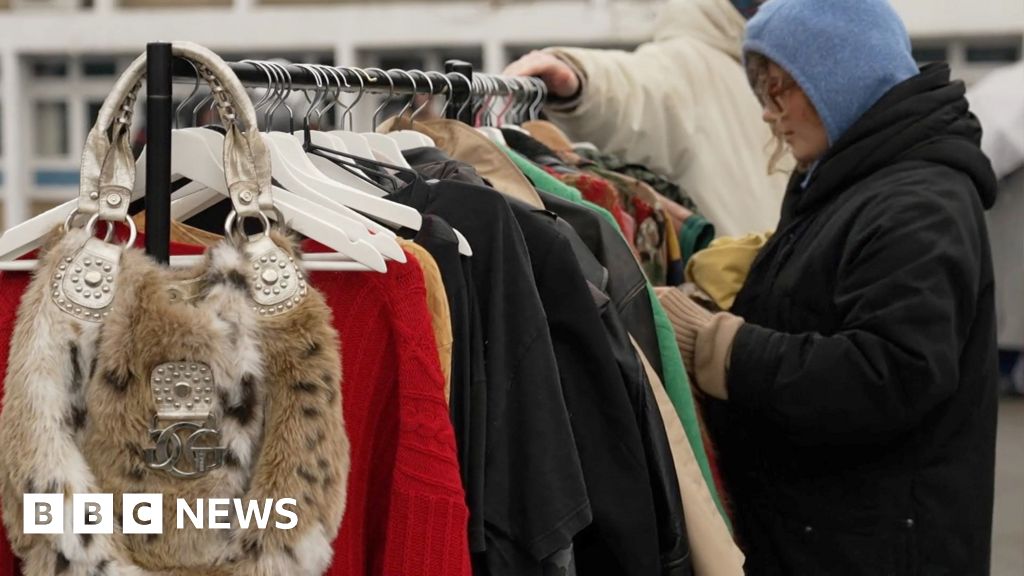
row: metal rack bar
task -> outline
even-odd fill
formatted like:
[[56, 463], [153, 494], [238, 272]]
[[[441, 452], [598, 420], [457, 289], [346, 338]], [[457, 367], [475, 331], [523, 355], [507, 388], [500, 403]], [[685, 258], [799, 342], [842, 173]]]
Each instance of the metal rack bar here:
[[[149, 43], [147, 47], [147, 161], [146, 188], [146, 251], [161, 263], [169, 263], [171, 133], [173, 109], [172, 104], [172, 82], [195, 84], [197, 69], [186, 61], [174, 57], [169, 43]], [[451, 60], [445, 63], [445, 73], [392, 70], [385, 72], [386, 77], [379, 72], [335, 66], [331, 84], [336, 90], [335, 74], [342, 79], [341, 91], [399, 95], [424, 94], [442, 95], [451, 90], [447, 114], [448, 118], [471, 123], [473, 114], [471, 103], [474, 96], [507, 94], [509, 89], [500, 83], [483, 83], [473, 86], [473, 66], [465, 61]], [[299, 64], [284, 65], [288, 77], [287, 86], [294, 90], [307, 90], [322, 87], [324, 77]], [[259, 67], [242, 61], [227, 64], [245, 86], [255, 87], [269, 85], [267, 73]]]
[[[439, 95], [447, 92], [448, 83], [445, 79], [446, 75], [439, 72], [399, 71], [393, 70], [387, 72], [387, 79], [375, 71], [362, 70], [358, 72], [348, 67], [332, 67], [346, 85], [341, 86], [343, 92], [358, 92], [362, 86], [365, 93], [387, 94], [392, 92], [397, 95], [420, 94], [432, 94]], [[267, 73], [254, 65], [241, 62], [229, 62], [228, 65], [244, 85], [252, 87], [264, 86], [268, 84]], [[287, 82], [294, 90], [309, 90], [318, 88], [317, 76], [308, 69], [296, 64], [288, 64], [284, 66], [289, 78]], [[175, 59], [173, 67], [174, 82], [193, 84], [197, 73], [186, 61]], [[446, 77], [451, 81], [454, 94], [468, 93], [469, 89], [464, 79], [454, 74], [450, 74]], [[333, 86], [337, 87], [332, 74], [331, 81]], [[430, 79], [429, 83], [425, 80], [424, 75]]]

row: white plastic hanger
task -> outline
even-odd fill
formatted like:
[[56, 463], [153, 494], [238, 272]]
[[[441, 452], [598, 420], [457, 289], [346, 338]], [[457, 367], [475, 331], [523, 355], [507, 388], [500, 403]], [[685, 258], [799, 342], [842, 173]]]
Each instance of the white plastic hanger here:
[[[172, 131], [172, 176], [188, 177], [192, 182], [177, 192], [172, 200], [172, 217], [183, 220], [229, 195], [224, 177], [223, 155], [224, 135], [217, 131], [204, 128], [189, 128]], [[360, 223], [344, 214], [311, 203], [276, 186], [273, 194], [275, 205], [290, 227], [309, 238], [316, 240], [341, 254], [352, 256], [370, 269], [382, 272], [386, 271], [383, 252], [376, 247], [368, 232]], [[140, 183], [144, 181], [146, 167], [144, 154], [137, 163], [137, 173], [135, 194], [141, 194]], [[320, 260], [337, 260], [337, 254], [322, 254]], [[200, 103], [195, 112], [204, 104]]]
[[[196, 206], [208, 206], [219, 201], [221, 192], [214, 184], [223, 181], [223, 160], [221, 155], [214, 152], [223, 149], [224, 136], [220, 132], [204, 128], [187, 128], [172, 132], [172, 176], [189, 178], [193, 182], [174, 193], [172, 204], [172, 214], [176, 202], [181, 202], [188, 196], [188, 205], [181, 205], [179, 220], [198, 212], [192, 212]], [[394, 239], [394, 234], [377, 224], [347, 210], [342, 206], [340, 210], [328, 205], [309, 212], [322, 218], [325, 209], [335, 223], [354, 241], [360, 240], [375, 245], [375, 234]], [[137, 164], [137, 173], [145, 173], [144, 155]], [[136, 192], [141, 196], [141, 178], [136, 178]], [[189, 151], [180, 155], [174, 155], [178, 148], [184, 152], [186, 145]], [[175, 140], [181, 142], [176, 150]]]
[[[9, 229], [0, 236], [0, 261], [13, 260], [41, 246], [46, 235], [56, 227], [64, 224], [68, 217], [78, 205], [77, 198], [65, 202], [39, 215]], [[209, 166], [209, 154], [205, 145], [190, 135], [178, 136], [175, 140], [176, 132], [172, 132], [172, 162], [176, 165], [195, 166], [197, 175], [206, 180], [224, 179], [223, 169]], [[132, 197], [133, 201], [141, 198], [144, 192], [145, 172], [145, 153], [140, 157], [141, 172], [137, 166], [137, 175]]]
[[[263, 133], [270, 152], [275, 178], [287, 189], [301, 196], [346, 214], [351, 212], [350, 207], [361, 210], [397, 226], [405, 226], [418, 230], [423, 217], [414, 209], [367, 194], [342, 183], [327, 178], [312, 162], [306, 154], [301, 142], [291, 134], [280, 132]], [[372, 233], [370, 240], [387, 256], [396, 261], [406, 262], [405, 253], [395, 239], [394, 233], [369, 219], [352, 212], [356, 219], [363, 222]], [[265, 66], [279, 66], [279, 72], [286, 76], [290, 86], [290, 77], [284, 67], [273, 63], [261, 63]], [[321, 100], [318, 92], [316, 101], [312, 102], [305, 119], [307, 123], [315, 105]], [[321, 78], [313, 67], [306, 67], [320, 83]]]
[[[353, 211], [337, 198], [343, 194], [359, 194], [362, 199], [369, 197], [343, 184], [327, 179], [308, 158], [300, 142], [288, 133], [270, 132], [261, 134], [269, 150], [274, 178], [286, 189], [304, 198], [347, 216], [365, 228], [366, 239], [388, 258], [401, 262], [406, 262], [405, 253], [397, 242], [394, 233], [377, 223]], [[289, 89], [280, 93], [285, 96], [290, 90], [291, 78], [285, 67], [272, 62], [248, 62], [268, 73], [268, 85], [271, 72], [280, 80], [287, 79]], [[292, 109], [284, 102], [285, 98], [279, 98], [266, 114], [269, 121], [281, 103], [292, 114]]]
[[[422, 224], [422, 215], [414, 209], [379, 197], [388, 192], [378, 188], [365, 195], [359, 194], [360, 190], [374, 187], [370, 183], [360, 180], [340, 167], [321, 157], [306, 155], [315, 166], [322, 166], [317, 161], [326, 162], [325, 168], [341, 171], [337, 174], [342, 181], [354, 178], [361, 184], [355, 192], [346, 191], [341, 201], [346, 205], [367, 215], [399, 226], [418, 231]], [[302, 65], [313, 74], [319, 84], [323, 80], [326, 87], [325, 94], [329, 94], [329, 86], [330, 78], [335, 78], [340, 89], [343, 78], [336, 70], [321, 66]], [[310, 130], [310, 139], [315, 145], [323, 141], [326, 148], [333, 133], [328, 134]], [[466, 256], [472, 256], [472, 251], [466, 238], [456, 230], [459, 241], [459, 252]], [[360, 80], [360, 95], [343, 112], [342, 123], [350, 113], [352, 108], [359, 100], [365, 87], [360, 73], [353, 70]], [[318, 119], [338, 102], [336, 97], [330, 106], [317, 112]], [[319, 97], [311, 103], [307, 116], [307, 120], [319, 101]], [[325, 172], [325, 176], [331, 175]]]
[[[337, 157], [336, 162], [344, 162], [348, 165], [347, 169], [339, 165], [332, 160], [311, 152], [307, 152], [307, 156], [317, 169], [330, 179], [339, 182], [347, 184], [353, 188], [370, 195], [382, 197], [388, 192], [358, 176], [363, 173], [355, 163], [346, 157]], [[310, 130], [310, 140], [314, 145], [344, 153], [352, 153], [342, 140], [330, 133], [314, 130]], [[293, 134], [298, 138], [304, 138], [304, 134], [300, 131]]]
[[369, 242], [388, 258], [402, 262], [406, 261], [405, 253], [395, 240], [394, 234], [382, 226], [354, 212], [335, 198], [338, 191], [345, 190], [357, 194], [362, 194], [339, 183], [331, 181], [321, 174], [309, 160], [298, 141], [290, 134], [277, 132], [261, 133], [269, 150], [274, 178], [286, 189], [301, 197], [349, 217], [367, 233]]
[[[300, 233], [360, 262], [377, 271], [386, 271], [382, 253], [361, 224], [344, 214], [308, 203], [296, 202], [296, 195], [277, 189], [274, 193], [274, 202], [288, 221], [290, 226]], [[188, 178], [195, 185], [200, 185], [221, 198], [229, 196], [224, 178], [221, 157], [211, 153], [210, 143], [222, 150], [224, 136], [218, 132], [203, 128], [172, 131], [172, 178]], [[137, 177], [133, 196], [143, 194], [146, 165], [144, 154], [137, 163]], [[205, 153], [184, 153], [185, 147], [198, 150], [202, 149]], [[188, 195], [184, 193], [180, 196], [203, 196], [199, 194]], [[185, 219], [192, 214], [181, 214]]]
[[[305, 199], [321, 205], [326, 204], [329, 213], [340, 212], [362, 223], [370, 232], [369, 242], [378, 247], [384, 255], [405, 262], [405, 254], [395, 240], [395, 234], [377, 223], [349, 210], [353, 208], [383, 221], [415, 230], [419, 230], [423, 218], [415, 209], [355, 190], [328, 178], [319, 172], [295, 138], [287, 133], [271, 132], [262, 135], [270, 150], [275, 178], [299, 196], [292, 203]], [[200, 197], [180, 200], [182, 217], [219, 199], [210, 199], [212, 191], [202, 191]], [[218, 132], [205, 129], [190, 129], [204, 140], [209, 151], [222, 149], [223, 136]], [[458, 232], [460, 253], [470, 256], [472, 251], [467, 240]], [[321, 133], [311, 132], [311, 138], [321, 138], [328, 136]], [[364, 239], [357, 229], [351, 229], [350, 233]], [[274, 113], [272, 108], [268, 113], [268, 117]]]
[[[295, 230], [353, 260], [359, 266], [337, 261], [337, 254], [331, 255], [337, 266], [330, 265], [322, 259], [308, 268], [313, 269], [386, 271], [387, 267], [382, 254], [368, 240], [354, 240], [337, 224], [345, 219], [343, 215], [331, 214], [331, 224], [323, 220], [323, 208], [300, 203], [287, 194], [275, 196], [275, 205]], [[223, 143], [223, 135], [210, 130], [189, 131], [181, 130], [172, 131], [172, 175], [189, 178], [197, 185], [207, 188], [217, 200], [228, 195], [220, 156], [212, 154], [201, 134], [208, 133], [219, 137]], [[78, 202], [75, 198], [9, 230], [0, 239], [0, 270], [32, 270], [37, 263], [32, 260], [12, 261], [41, 245], [45, 236], [56, 226], [64, 223], [73, 212]], [[137, 163], [135, 184], [132, 194], [133, 201], [144, 196], [147, 154], [143, 153]], [[191, 265], [196, 259], [173, 258], [171, 266]], [[194, 194], [194, 202], [201, 199], [201, 194]]]
[[[380, 197], [386, 196], [389, 192], [370, 182], [355, 161], [344, 156], [336, 155], [329, 159], [311, 152], [307, 154], [312, 163], [327, 177], [373, 196]], [[326, 132], [311, 129], [308, 134], [313, 145], [367, 159], [376, 159], [365, 137], [350, 131], [338, 130]], [[319, 81], [321, 72], [327, 88], [324, 95], [329, 95], [332, 80], [336, 83], [338, 90], [328, 106], [317, 111], [318, 124], [325, 113], [339, 105], [342, 85], [348, 86], [347, 80], [336, 69], [325, 66], [314, 66], [304, 65]], [[351, 109], [362, 97], [362, 92], [348, 107], [341, 107], [343, 111], [341, 118], [342, 124], [350, 117]], [[305, 131], [295, 131], [295, 136], [301, 139], [305, 138]], [[345, 162], [345, 167], [338, 165]], [[311, 111], [316, 102], [311, 105]]]
[[[407, 169], [412, 169], [405, 159], [401, 149], [396, 141], [387, 135], [378, 134], [374, 132], [360, 134], [368, 143], [375, 159], [381, 162], [387, 163]], [[364, 73], [371, 82], [378, 80], [370, 77], [369, 72], [374, 71], [381, 77], [387, 78], [390, 83], [390, 77], [385, 71], [376, 68], [372, 68], [365, 71], [353, 68], [348, 69], [355, 73], [360, 85], [360, 94], [348, 108], [345, 114], [350, 114], [353, 106], [361, 99], [365, 89]]]
[[[348, 130], [341, 129], [324, 132], [328, 139], [335, 140], [335, 146], [331, 146], [325, 143], [313, 142], [325, 147], [332, 148], [363, 158], [374, 159], [374, 154], [367, 139], [361, 135], [351, 131], [351, 125]], [[336, 106], [342, 107], [341, 124], [343, 129], [347, 118], [351, 123], [351, 115], [352, 109], [363, 96], [363, 90], [361, 89], [356, 99], [346, 107], [340, 105], [341, 85], [350, 87], [343, 74], [334, 68], [326, 66], [304, 66], [315, 74], [322, 73], [329, 92], [330, 82], [335, 82], [339, 88], [329, 105], [318, 112], [318, 118]], [[361, 173], [352, 160], [340, 159], [350, 163], [355, 171]], [[321, 142], [329, 141], [321, 137]]]

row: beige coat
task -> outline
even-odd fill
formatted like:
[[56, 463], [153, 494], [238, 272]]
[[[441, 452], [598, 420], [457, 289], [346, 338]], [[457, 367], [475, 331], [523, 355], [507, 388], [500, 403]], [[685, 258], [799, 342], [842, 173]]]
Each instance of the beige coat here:
[[631, 341], [641, 361], [656, 399], [659, 410], [665, 425], [682, 498], [687, 532], [692, 554], [694, 576], [743, 576], [744, 555], [732, 538], [730, 531], [719, 512], [703, 476], [680, 420], [660, 379], [635, 341]]
[[632, 52], [569, 48], [557, 48], [550, 50], [577, 68], [584, 83], [580, 98], [566, 106], [551, 106], [546, 112], [577, 141], [589, 141], [603, 150], [648, 167], [671, 178], [693, 197], [703, 215], [715, 225], [718, 234], [732, 236], [775, 230], [787, 178], [785, 174], [768, 175], [767, 168], [772, 148], [770, 131], [762, 121], [759, 106], [749, 86], [740, 60], [745, 21], [728, 0], [670, 0], [660, 15], [655, 39]]

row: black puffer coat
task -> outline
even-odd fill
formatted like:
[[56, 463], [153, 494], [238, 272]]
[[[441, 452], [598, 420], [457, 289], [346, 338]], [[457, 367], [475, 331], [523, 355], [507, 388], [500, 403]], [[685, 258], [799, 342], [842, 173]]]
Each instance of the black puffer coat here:
[[993, 270], [982, 210], [994, 204], [996, 184], [988, 159], [979, 151], [980, 125], [968, 111], [962, 82], [950, 82], [948, 67], [934, 64], [889, 92], [844, 135], [820, 162], [805, 188], [799, 175], [790, 182], [778, 231], [758, 257], [732, 311], [748, 320], [733, 343], [728, 380], [730, 402], [710, 404], [708, 418], [717, 440], [737, 512], [737, 529], [748, 553], [748, 575], [820, 576], [833, 574], [960, 576], [989, 574], [997, 394]]

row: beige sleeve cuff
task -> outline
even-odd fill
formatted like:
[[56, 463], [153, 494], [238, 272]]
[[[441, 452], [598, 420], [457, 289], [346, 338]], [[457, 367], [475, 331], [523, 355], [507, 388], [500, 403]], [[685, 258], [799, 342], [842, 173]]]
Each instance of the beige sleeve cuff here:
[[678, 345], [683, 352], [685, 356], [692, 356], [696, 343], [696, 329], [710, 322], [713, 315], [695, 303], [679, 288], [672, 288], [664, 291], [657, 291], [658, 298], [665, 310], [674, 330]]
[[723, 312], [714, 315], [710, 323], [698, 329], [695, 351], [695, 376], [698, 386], [709, 395], [724, 400], [728, 400], [727, 374], [732, 345], [738, 331], [744, 323], [743, 318]]
[[588, 81], [588, 77], [584, 67], [579, 60], [572, 54], [571, 49], [555, 48], [549, 48], [544, 50], [558, 58], [564, 62], [573, 70], [580, 82], [580, 87], [575, 96], [567, 99], [550, 99], [545, 106], [546, 111], [564, 114], [569, 114], [575, 111], [583, 101], [587, 89]]

